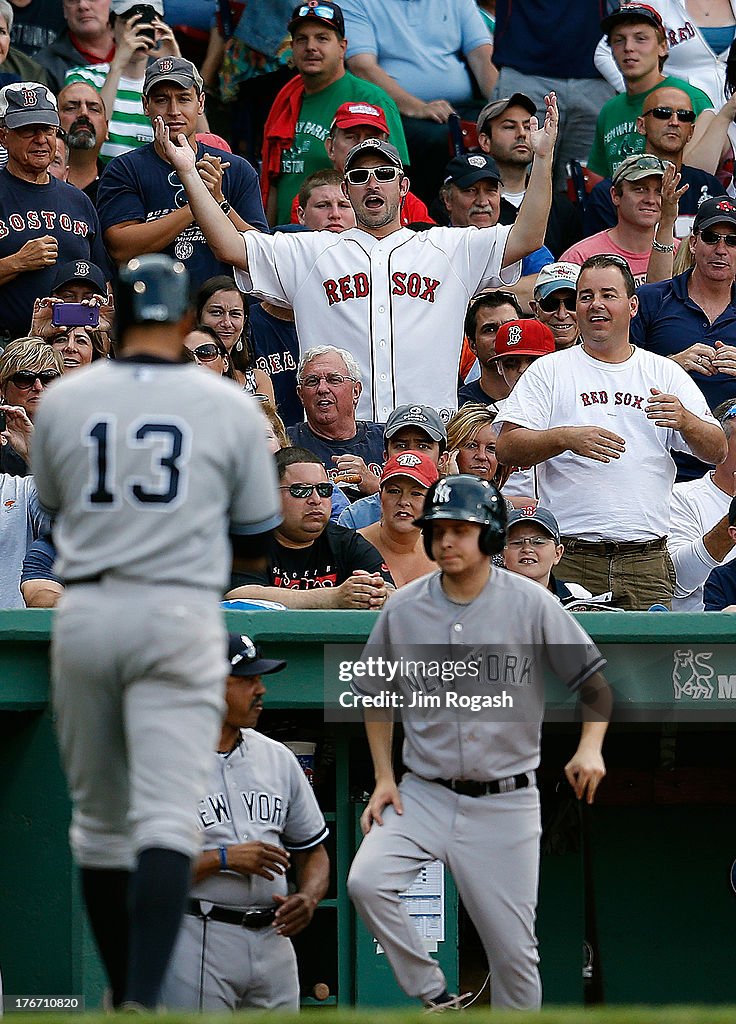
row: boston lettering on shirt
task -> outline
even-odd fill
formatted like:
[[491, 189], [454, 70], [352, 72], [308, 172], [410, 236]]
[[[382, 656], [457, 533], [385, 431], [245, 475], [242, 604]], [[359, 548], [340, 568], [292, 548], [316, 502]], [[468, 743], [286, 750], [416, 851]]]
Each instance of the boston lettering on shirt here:
[[[157, 154], [154, 145], [150, 144], [116, 158], [107, 165], [100, 179], [97, 204], [103, 231], [126, 221], [152, 222], [179, 209], [187, 204], [186, 192], [172, 167]], [[263, 210], [257, 174], [249, 163], [239, 156], [209, 146], [197, 145], [197, 160], [202, 159], [207, 152], [230, 164], [224, 173], [222, 190], [231, 207], [249, 224], [267, 233], [268, 227]], [[160, 250], [183, 262], [189, 271], [191, 288], [195, 290], [208, 278], [222, 274], [232, 274], [232, 267], [217, 260], [212, 253], [199, 226], [195, 222], [184, 229], [173, 242]]]
[[[58, 242], [57, 266], [73, 260], [83, 259], [99, 265], [107, 276], [109, 264], [103, 243], [97, 214], [88, 197], [71, 185], [53, 178], [46, 184], [33, 184], [16, 177], [6, 169], [0, 171], [0, 259], [14, 255], [28, 242], [50, 235]], [[51, 294], [55, 271], [55, 264], [41, 269], [21, 273], [0, 288], [0, 332], [11, 338], [27, 335], [30, 325], [34, 300]]]
[[272, 536], [266, 552], [267, 568], [259, 573], [233, 573], [231, 587], [254, 585], [305, 590], [339, 586], [357, 569], [380, 573], [387, 582], [393, 583], [390, 573], [377, 549], [352, 530], [330, 523], [310, 547], [301, 549], [285, 548]]

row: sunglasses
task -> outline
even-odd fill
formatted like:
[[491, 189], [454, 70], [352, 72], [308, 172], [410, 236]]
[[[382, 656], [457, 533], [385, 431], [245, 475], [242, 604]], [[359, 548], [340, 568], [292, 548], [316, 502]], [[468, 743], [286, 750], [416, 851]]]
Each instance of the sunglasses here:
[[205, 362], [213, 361], [223, 354], [215, 343], [205, 343], [198, 346], [193, 350], [193, 353], [198, 360]]
[[645, 112], [645, 116], [651, 115], [656, 119], [665, 121], [671, 119], [673, 115], [676, 115], [677, 119], [684, 123], [694, 123], [697, 115], [693, 110], [681, 109], [677, 109], [667, 106], [658, 106]]
[[351, 169], [345, 173], [345, 177], [349, 184], [359, 186], [367, 184], [372, 174], [378, 183], [385, 183], [394, 181], [401, 173], [400, 169], [394, 166], [380, 166], [376, 167]]
[[28, 390], [33, 387], [37, 379], [44, 388], [61, 375], [58, 371], [50, 370], [35, 372], [25, 370], [14, 373], [9, 379], [19, 390]]
[[716, 246], [722, 239], [730, 249], [736, 247], [736, 234], [733, 233], [723, 234], [707, 229], [703, 229], [700, 234], [702, 241], [709, 246]]
[[338, 373], [327, 373], [325, 374], [311, 374], [301, 379], [300, 383], [302, 387], [310, 388], [317, 388], [322, 380], [324, 379], [327, 384], [331, 386], [339, 386], [348, 381], [354, 382], [356, 378]]
[[301, 6], [293, 15], [292, 20], [298, 18], [313, 16], [335, 21], [336, 16], [336, 12], [334, 8], [319, 4], [307, 4]]
[[278, 489], [287, 489], [292, 497], [300, 499], [305, 499], [310, 497], [315, 489], [319, 497], [324, 498], [328, 498], [332, 496], [334, 489], [334, 485], [330, 482], [324, 482], [316, 484], [294, 484], [287, 486], [282, 486]]
[[567, 311], [574, 312], [576, 309], [576, 295], [567, 295], [563, 297], [556, 293], [553, 293], [544, 298], [537, 300], [540, 309], [546, 313], [553, 313], [558, 311], [561, 302]]

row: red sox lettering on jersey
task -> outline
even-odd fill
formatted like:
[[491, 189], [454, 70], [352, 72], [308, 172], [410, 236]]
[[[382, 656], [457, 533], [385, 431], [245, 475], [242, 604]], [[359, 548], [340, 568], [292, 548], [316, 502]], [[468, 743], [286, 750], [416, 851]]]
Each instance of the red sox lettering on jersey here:
[[580, 398], [584, 407], [589, 407], [593, 405], [604, 405], [623, 406], [645, 411], [644, 403], [646, 402], [646, 397], [628, 392], [623, 392], [619, 391], [615, 392], [609, 397], [609, 393], [605, 390], [596, 390], [594, 391], [580, 393]]
[[[413, 299], [417, 298], [431, 303], [435, 302], [435, 293], [441, 284], [439, 280], [415, 273], [396, 271], [391, 276], [391, 294], [399, 296], [405, 295]], [[369, 277], [363, 273], [353, 275], [345, 275], [336, 280], [330, 279], [323, 281], [322, 284], [330, 306], [338, 302], [368, 297], [370, 293]]]

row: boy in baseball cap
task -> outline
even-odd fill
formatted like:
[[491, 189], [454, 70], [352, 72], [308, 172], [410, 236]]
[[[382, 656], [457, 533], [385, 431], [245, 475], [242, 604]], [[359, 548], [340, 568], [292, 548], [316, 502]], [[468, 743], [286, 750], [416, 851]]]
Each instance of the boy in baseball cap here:
[[560, 538], [560, 531], [556, 518], [550, 510], [537, 505], [517, 509], [509, 514], [506, 545], [503, 554], [505, 568], [509, 571], [523, 576], [545, 587], [564, 604], [577, 600], [590, 599], [591, 593], [577, 584], [568, 584], [556, 579], [552, 571], [559, 563], [565, 550]]
[[507, 321], [499, 327], [495, 342], [495, 360], [499, 363], [502, 375], [511, 391], [522, 374], [536, 359], [555, 351], [554, 335], [549, 327], [537, 320], [529, 319]]
[[564, 262], [557, 262], [546, 266], [538, 274], [534, 289], [534, 297], [530, 302], [530, 307], [537, 320], [549, 327], [552, 331], [556, 350], [568, 348], [580, 341], [576, 309], [576, 287], [580, 269], [580, 265]]

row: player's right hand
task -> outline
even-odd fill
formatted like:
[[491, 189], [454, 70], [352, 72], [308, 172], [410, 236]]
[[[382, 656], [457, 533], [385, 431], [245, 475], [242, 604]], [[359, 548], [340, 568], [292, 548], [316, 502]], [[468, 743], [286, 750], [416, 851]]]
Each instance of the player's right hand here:
[[578, 455], [600, 462], [607, 463], [614, 459], [618, 459], [625, 450], [626, 444], [623, 438], [610, 431], [594, 426], [568, 427], [567, 449]]
[[360, 819], [360, 824], [363, 835], [367, 834], [374, 823], [379, 826], [383, 825], [383, 812], [387, 806], [392, 805], [398, 815], [403, 814], [403, 806], [399, 790], [394, 780], [377, 784]]
[[260, 841], [251, 841], [242, 844], [228, 845], [227, 850], [227, 859], [228, 869], [246, 875], [256, 875], [271, 880], [277, 875], [284, 875], [291, 861], [288, 852], [280, 847]]
[[16, 254], [16, 260], [19, 265], [19, 272], [23, 272], [41, 269], [54, 264], [57, 260], [58, 254], [58, 242], [53, 236], [47, 235], [27, 241]]

